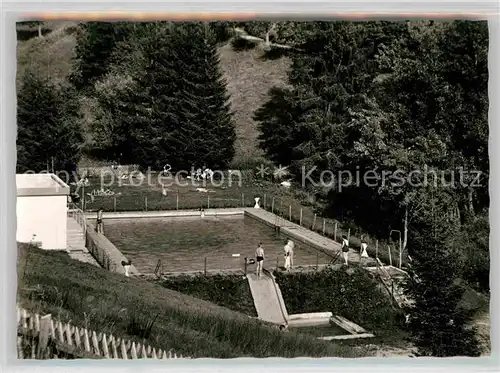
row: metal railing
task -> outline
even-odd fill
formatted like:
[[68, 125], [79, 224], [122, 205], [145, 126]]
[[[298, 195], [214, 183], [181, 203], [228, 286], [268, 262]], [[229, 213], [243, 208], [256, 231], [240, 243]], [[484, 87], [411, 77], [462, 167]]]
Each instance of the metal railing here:
[[68, 216], [69, 218], [73, 218], [79, 224], [82, 229], [82, 231], [85, 238], [87, 227], [87, 219], [84, 212], [73, 203], [70, 203], [68, 207]]

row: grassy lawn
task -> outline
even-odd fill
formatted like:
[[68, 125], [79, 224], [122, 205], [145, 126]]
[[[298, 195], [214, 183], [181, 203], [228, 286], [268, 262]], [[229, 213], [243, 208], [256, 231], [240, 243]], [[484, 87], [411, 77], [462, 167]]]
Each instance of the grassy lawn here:
[[[244, 270], [244, 257], [253, 258], [257, 244], [262, 243], [268, 259], [264, 265], [268, 268], [276, 268], [277, 263], [284, 266], [283, 255], [284, 237], [277, 235], [273, 229], [249, 217], [237, 216], [238, 217], [172, 218], [155, 218], [107, 220], [105, 224], [105, 234], [127, 258], [131, 259], [138, 270], [142, 273], [153, 273], [160, 258], [163, 272], [204, 271], [206, 265], [206, 270]], [[327, 264], [332, 258], [317, 250], [298, 244], [295, 253], [295, 264], [303, 265]], [[248, 270], [253, 271], [255, 266], [249, 265]], [[234, 258], [233, 254], [239, 255]]]
[[65, 253], [48, 251], [20, 246], [18, 256], [18, 301], [21, 307], [44, 314], [49, 313], [63, 321], [98, 331], [147, 343], [155, 347], [167, 350], [171, 349], [186, 356], [222, 358], [243, 357], [290, 357], [309, 356], [313, 357], [328, 356], [353, 357], [362, 355], [362, 351], [356, 351], [337, 344], [317, 340], [308, 335], [293, 332], [285, 333], [242, 314], [200, 299], [189, 296], [140, 279], [128, 278], [70, 259]]
[[[152, 174], [142, 183], [135, 179], [120, 180], [105, 176], [101, 179], [96, 177], [89, 178], [90, 185], [79, 190], [79, 194], [86, 199], [79, 204], [87, 211], [95, 211], [101, 207], [107, 211], [147, 211], [184, 209], [217, 208], [251, 207], [255, 204], [254, 197], [258, 196], [262, 197], [270, 188], [270, 184], [246, 182], [244, 180], [240, 183], [238, 177], [227, 178], [219, 183], [198, 182], [183, 180], [177, 184], [172, 180], [163, 180], [168, 195], [164, 196], [162, 186], [159, 182], [157, 174]], [[96, 193], [101, 189], [105, 191], [111, 191], [114, 195], [104, 196], [95, 195], [93, 199], [88, 194]], [[197, 191], [198, 187], [207, 191]], [[276, 185], [272, 189], [277, 190]]]
[[283, 87], [287, 82], [287, 73], [291, 65], [291, 60], [286, 57], [275, 59], [263, 59], [263, 52], [257, 48], [251, 50], [235, 51], [231, 46], [231, 42], [219, 48], [221, 67], [226, 79], [228, 92], [231, 96], [231, 107], [234, 112], [234, 118], [236, 125], [237, 140], [235, 146], [236, 151], [233, 168], [239, 168], [255, 160], [257, 156], [262, 155], [262, 151], [258, 147], [257, 139], [259, 132], [257, 126], [253, 118], [255, 109], [263, 105], [269, 97], [269, 90], [274, 87]]

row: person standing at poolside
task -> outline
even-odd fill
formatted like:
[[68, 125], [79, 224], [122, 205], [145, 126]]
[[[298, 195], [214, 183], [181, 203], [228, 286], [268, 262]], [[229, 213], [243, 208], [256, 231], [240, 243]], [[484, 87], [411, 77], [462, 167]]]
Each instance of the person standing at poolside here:
[[97, 215], [96, 228], [96, 232], [103, 234], [104, 234], [103, 215], [103, 211], [102, 207], [98, 209]]
[[262, 247], [262, 243], [259, 243], [255, 253], [256, 257], [256, 261], [257, 265], [256, 272], [257, 276], [260, 277], [263, 269], [264, 254], [264, 250]]
[[360, 254], [361, 258], [368, 258], [369, 256], [367, 252], [367, 242], [364, 240], [362, 240], [361, 243], [361, 252]]
[[285, 261], [284, 267], [286, 271], [290, 270], [290, 253], [291, 249], [289, 243], [289, 241], [286, 241], [286, 245], [284, 247], [284, 263]]
[[348, 260], [349, 244], [346, 236], [344, 234], [342, 237], [342, 251], [344, 259], [345, 265], [348, 265]]
[[294, 242], [290, 239], [288, 239], [288, 244], [290, 248], [290, 267], [293, 268], [294, 264]]

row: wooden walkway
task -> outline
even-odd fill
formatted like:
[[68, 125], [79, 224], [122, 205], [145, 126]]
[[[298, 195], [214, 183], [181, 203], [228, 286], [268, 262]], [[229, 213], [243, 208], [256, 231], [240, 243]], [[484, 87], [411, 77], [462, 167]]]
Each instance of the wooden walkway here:
[[[279, 224], [280, 233], [293, 239], [297, 242], [303, 243], [328, 254], [333, 257], [339, 254], [341, 247], [340, 243], [292, 222], [288, 221], [283, 223], [284, 219], [278, 220], [276, 215], [263, 209], [246, 208], [245, 215], [253, 218], [264, 224], [274, 228]], [[378, 262], [371, 258], [366, 258], [362, 261], [358, 250], [349, 249], [348, 258], [349, 263], [362, 264], [362, 267], [372, 273], [379, 274], [380, 279], [395, 302], [400, 307], [411, 302], [403, 293], [402, 279], [408, 276], [406, 272], [391, 266], [385, 266], [377, 258]], [[343, 264], [343, 258], [339, 257], [335, 264]]]

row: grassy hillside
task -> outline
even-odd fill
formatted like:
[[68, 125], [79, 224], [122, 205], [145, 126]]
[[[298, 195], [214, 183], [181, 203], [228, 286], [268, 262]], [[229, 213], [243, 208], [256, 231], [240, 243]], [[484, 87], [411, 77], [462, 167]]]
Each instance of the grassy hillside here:
[[290, 60], [286, 58], [274, 60], [266, 60], [262, 58], [262, 51], [258, 48], [242, 51], [234, 51], [229, 43], [220, 49], [221, 65], [226, 77], [232, 105], [235, 115], [236, 131], [237, 135], [235, 163], [248, 162], [262, 154], [257, 147], [257, 140], [258, 132], [253, 117], [254, 111], [260, 107], [267, 100], [269, 89], [275, 86], [282, 86], [286, 80], [286, 74], [290, 66]]
[[[256, 139], [258, 134], [253, 118], [253, 112], [264, 102], [271, 87], [283, 85], [286, 79], [286, 74], [291, 62], [286, 58], [271, 60], [264, 60], [259, 49], [241, 51], [235, 52], [229, 43], [220, 48], [221, 67], [227, 79], [236, 126], [237, 137], [235, 163], [241, 165], [250, 162], [261, 155]], [[18, 26], [18, 43], [17, 47], [18, 69], [18, 81], [28, 67], [32, 69], [38, 74], [47, 76], [58, 85], [67, 77], [71, 70], [76, 40], [75, 36], [76, 22], [47, 22], [43, 28], [44, 37], [39, 39], [37, 27]], [[83, 105], [89, 105], [88, 101], [83, 100]], [[89, 111], [83, 106], [83, 112]]]
[[69, 258], [66, 253], [45, 251], [36, 248], [20, 246], [18, 257], [18, 301], [22, 307], [42, 313], [49, 313], [68, 322], [95, 330], [145, 342], [165, 350], [173, 349], [185, 356], [226, 358], [237, 357], [269, 357], [330, 356], [353, 357], [361, 352], [328, 342], [319, 341], [310, 336], [293, 332], [283, 333], [273, 326], [269, 326], [245, 315], [140, 279], [128, 278]]
[[67, 77], [71, 70], [73, 54], [76, 43], [76, 39], [74, 33], [78, 24], [74, 22], [48, 22], [43, 29], [44, 37], [39, 38], [35, 27], [30, 28], [26, 27], [18, 27], [17, 56], [17, 80], [20, 80], [27, 68], [29, 68], [39, 75], [49, 77], [54, 83], [59, 84]]

